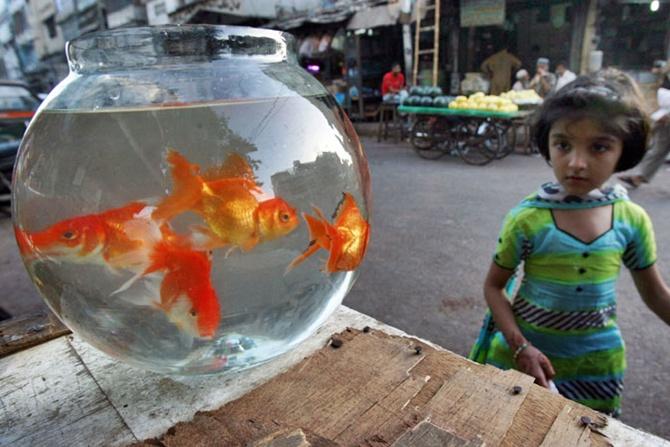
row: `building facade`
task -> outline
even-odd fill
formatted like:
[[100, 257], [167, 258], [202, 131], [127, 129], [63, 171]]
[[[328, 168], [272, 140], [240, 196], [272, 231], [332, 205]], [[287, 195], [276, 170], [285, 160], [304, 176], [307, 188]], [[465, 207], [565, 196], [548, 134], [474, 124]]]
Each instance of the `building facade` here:
[[[501, 41], [505, 41], [530, 71], [534, 70], [534, 61], [539, 57], [549, 57], [553, 63], [564, 60], [574, 72], [588, 72], [594, 55], [600, 53], [603, 66], [616, 66], [624, 70], [643, 71], [656, 59], [668, 59], [670, 55], [670, 3], [660, 1], [660, 7], [652, 11], [649, 3], [629, 0], [546, 0], [541, 2], [525, 0], [441, 0], [442, 7], [440, 47], [441, 85], [449, 91], [449, 82], [467, 72], [478, 71], [482, 61], [496, 50]], [[104, 29], [150, 25], [199, 23], [266, 26], [298, 34], [317, 33], [337, 26], [358, 36], [364, 54], [367, 47], [374, 48], [376, 39], [387, 40], [379, 23], [360, 26], [357, 21], [362, 11], [385, 10], [400, 4], [398, 0], [31, 0], [0, 0], [0, 76], [44, 84], [44, 88], [50, 88], [67, 74], [64, 43], [86, 33]], [[412, 22], [396, 18], [393, 23], [383, 23], [385, 27], [408, 28]], [[426, 0], [409, 0], [415, 10]], [[401, 56], [411, 50], [403, 47]], [[393, 59], [400, 59], [394, 50]], [[346, 57], [352, 54], [350, 47]]]
[[57, 25], [56, 18], [57, 13], [56, 4], [53, 0], [33, 0], [29, 3], [32, 10], [32, 26], [34, 33], [34, 43], [37, 56], [39, 60], [38, 64], [30, 74], [33, 76], [38, 76], [43, 84], [45, 89], [53, 87], [58, 81], [67, 75], [67, 66], [64, 51], [64, 40], [61, 28]]

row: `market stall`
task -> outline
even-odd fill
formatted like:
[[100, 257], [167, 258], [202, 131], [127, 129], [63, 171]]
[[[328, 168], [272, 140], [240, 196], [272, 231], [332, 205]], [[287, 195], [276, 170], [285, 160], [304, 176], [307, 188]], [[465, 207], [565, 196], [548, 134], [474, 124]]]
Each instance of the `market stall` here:
[[516, 129], [521, 126], [527, 127], [527, 120], [539, 103], [537, 99], [511, 94], [498, 97], [487, 96], [482, 93], [476, 93], [467, 98], [463, 96], [451, 99], [447, 104], [445, 97], [437, 97], [430, 102], [426, 97], [412, 100], [412, 96], [399, 107], [399, 112], [409, 114], [413, 122], [410, 133], [410, 140], [417, 154], [423, 158], [434, 160], [448, 154], [459, 156], [466, 163], [476, 165], [484, 165], [496, 159], [501, 159], [513, 152], [517, 142]]

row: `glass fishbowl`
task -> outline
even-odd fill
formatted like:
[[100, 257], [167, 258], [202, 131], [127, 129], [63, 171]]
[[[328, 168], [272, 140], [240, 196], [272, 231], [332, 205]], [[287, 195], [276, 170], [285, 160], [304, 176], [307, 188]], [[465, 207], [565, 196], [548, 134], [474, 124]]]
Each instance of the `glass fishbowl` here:
[[80, 337], [108, 355], [138, 367], [171, 374], [203, 374], [239, 370], [259, 364], [285, 352], [312, 335], [341, 302], [352, 286], [369, 240], [370, 179], [366, 158], [350, 121], [323, 86], [298, 65], [292, 36], [277, 31], [239, 27], [194, 25], [122, 29], [87, 35], [68, 43], [66, 50], [71, 74], [48, 95], [29, 126], [20, 149], [13, 178], [13, 214], [15, 234], [28, 273], [51, 309]]

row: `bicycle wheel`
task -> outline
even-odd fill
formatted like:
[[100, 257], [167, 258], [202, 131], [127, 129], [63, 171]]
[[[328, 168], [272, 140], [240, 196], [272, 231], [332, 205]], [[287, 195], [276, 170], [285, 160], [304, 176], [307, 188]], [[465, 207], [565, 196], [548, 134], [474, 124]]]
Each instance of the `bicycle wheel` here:
[[410, 133], [410, 137], [411, 143], [416, 153], [424, 159], [435, 160], [440, 158], [445, 154], [435, 143], [433, 136], [433, 123], [428, 119], [419, 119], [413, 126]]

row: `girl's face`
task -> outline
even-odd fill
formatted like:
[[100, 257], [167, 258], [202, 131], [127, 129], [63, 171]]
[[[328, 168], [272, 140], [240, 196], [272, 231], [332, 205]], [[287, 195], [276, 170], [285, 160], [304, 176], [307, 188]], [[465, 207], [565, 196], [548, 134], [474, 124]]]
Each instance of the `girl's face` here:
[[565, 189], [568, 194], [575, 195], [583, 195], [602, 186], [614, 172], [623, 150], [623, 143], [621, 139], [604, 131], [597, 122], [589, 118], [583, 118], [578, 120], [560, 119], [552, 125], [549, 135], [549, 153], [552, 166], [557, 180]]

